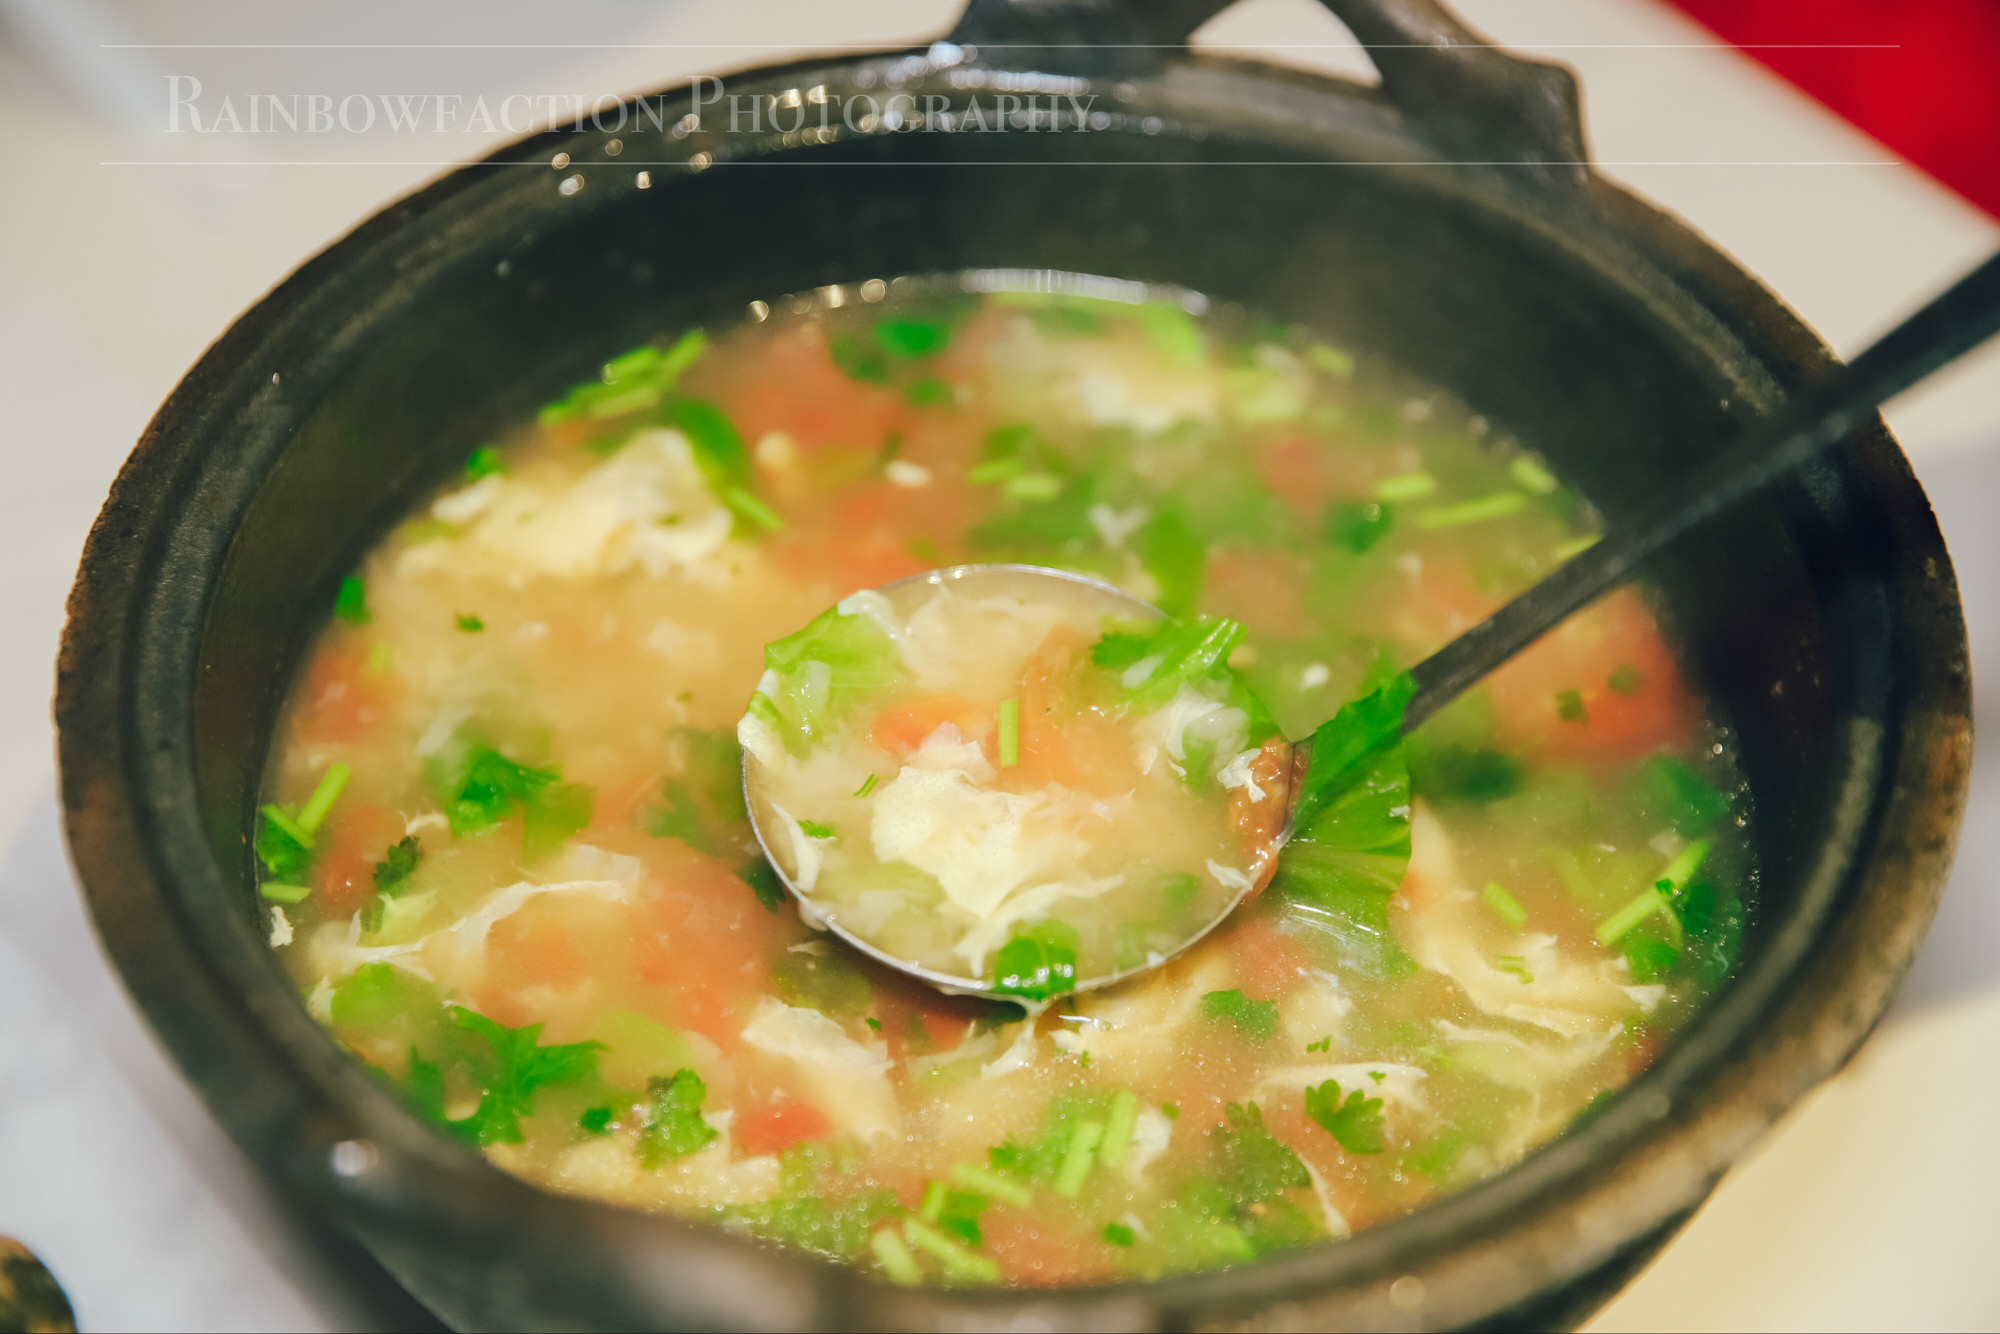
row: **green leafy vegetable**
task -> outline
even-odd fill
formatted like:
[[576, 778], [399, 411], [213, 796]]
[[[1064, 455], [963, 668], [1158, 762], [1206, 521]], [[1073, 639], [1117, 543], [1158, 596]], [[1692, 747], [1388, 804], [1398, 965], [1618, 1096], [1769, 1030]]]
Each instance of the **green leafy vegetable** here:
[[1429, 799], [1489, 802], [1513, 795], [1522, 786], [1523, 772], [1520, 760], [1499, 750], [1435, 742], [1421, 730], [1409, 739], [1407, 750], [1413, 790]]
[[388, 848], [382, 861], [375, 864], [373, 870], [373, 882], [378, 893], [391, 896], [400, 894], [422, 859], [423, 849], [419, 840], [411, 834]]
[[1045, 920], [1017, 933], [996, 953], [994, 965], [994, 990], [1032, 1000], [1044, 1000], [1073, 990], [1075, 985], [1078, 937], [1074, 929], [1061, 922]]
[[[1293, 817], [1295, 828], [1304, 830], [1314, 825], [1320, 815], [1343, 789], [1360, 782], [1378, 767], [1366, 763], [1374, 756], [1395, 746], [1400, 736], [1405, 709], [1416, 692], [1416, 681], [1405, 671], [1378, 690], [1345, 705], [1313, 734], [1311, 754]], [[1407, 767], [1399, 757], [1396, 767], [1407, 784]]]
[[483, 621], [477, 614], [459, 613], [455, 617], [455, 622], [460, 632], [477, 633], [482, 631], [486, 628]]
[[541, 769], [516, 763], [490, 747], [474, 745], [465, 748], [458, 757], [456, 781], [450, 782], [446, 800], [446, 814], [453, 837], [466, 837], [489, 832], [541, 790], [559, 781], [560, 773], [554, 768]]
[[465, 463], [464, 470], [467, 481], [477, 481], [489, 475], [505, 475], [506, 468], [497, 450], [490, 446], [483, 446], [474, 450]]
[[1693, 766], [1674, 756], [1662, 754], [1651, 757], [1641, 768], [1637, 778], [1639, 796], [1649, 812], [1666, 821], [1685, 836], [1693, 837], [1706, 833], [1730, 810], [1730, 797], [1709, 784]]
[[954, 392], [949, 382], [936, 376], [914, 381], [904, 391], [905, 401], [914, 406], [937, 406], [951, 403], [954, 398]]
[[1636, 696], [1643, 684], [1642, 679], [1637, 671], [1629, 664], [1622, 664], [1607, 677], [1607, 687], [1616, 694], [1627, 697]]
[[312, 866], [312, 842], [280, 808], [268, 805], [260, 809], [261, 819], [255, 845], [256, 854], [275, 881], [290, 884], [303, 884], [309, 880]]
[[1379, 980], [1405, 977], [1416, 968], [1394, 938], [1387, 909], [1407, 870], [1410, 853], [1409, 820], [1410, 784], [1401, 748], [1394, 748], [1367, 763], [1358, 777], [1335, 787], [1337, 795], [1306, 823], [1301, 823], [1282, 853], [1270, 891], [1334, 939], [1350, 965]]
[[1208, 557], [1208, 544], [1192, 527], [1182, 506], [1170, 501], [1159, 504], [1150, 517], [1130, 536], [1130, 548], [1159, 587], [1155, 603], [1171, 617], [1192, 616], [1198, 608], [1204, 584]]
[[535, 1093], [542, 1087], [577, 1084], [595, 1074], [599, 1043], [591, 1042], [544, 1046], [538, 1045], [541, 1023], [511, 1029], [462, 1006], [452, 1005], [448, 1011], [457, 1027], [484, 1040], [491, 1058], [479, 1063], [481, 1097], [477, 1109], [466, 1119], [448, 1124], [456, 1132], [484, 1146], [501, 1143], [520, 1143], [523, 1138], [518, 1119], [532, 1114]]
[[868, 616], [857, 611], [848, 614], [838, 606], [827, 610], [794, 634], [765, 646], [766, 667], [771, 675], [752, 698], [749, 711], [769, 725], [794, 753], [801, 753], [819, 740], [848, 710], [894, 683], [901, 674], [900, 660], [888, 635]]
[[876, 344], [893, 357], [912, 359], [934, 355], [944, 350], [950, 339], [951, 325], [948, 319], [928, 319], [905, 316], [895, 316], [879, 320], [873, 329]]
[[1580, 723], [1587, 723], [1587, 710], [1580, 691], [1576, 689], [1567, 689], [1556, 692], [1554, 699], [1555, 707], [1559, 719], [1565, 722]]
[[578, 1124], [585, 1132], [594, 1136], [603, 1136], [611, 1133], [611, 1123], [613, 1119], [613, 1108], [609, 1106], [598, 1106], [587, 1109], [580, 1115]]
[[1114, 1222], [1105, 1225], [1100, 1235], [1103, 1241], [1108, 1244], [1125, 1248], [1131, 1248], [1136, 1243], [1136, 1234], [1130, 1226]]
[[552, 855], [571, 837], [588, 827], [593, 812], [594, 796], [593, 789], [582, 783], [558, 783], [543, 788], [529, 795], [523, 804], [523, 854], [529, 861]]
[[733, 423], [718, 407], [701, 400], [681, 398], [673, 400], [662, 414], [663, 423], [678, 428], [687, 438], [695, 460], [713, 489], [719, 493], [733, 487], [748, 489], [753, 484], [754, 475], [747, 450]]
[[669, 1078], [654, 1077], [648, 1081], [643, 1121], [639, 1135], [639, 1156], [642, 1165], [650, 1171], [697, 1151], [716, 1139], [718, 1133], [703, 1120], [700, 1113], [707, 1086], [694, 1070], [683, 1068]]
[[1225, 1107], [1226, 1124], [1209, 1132], [1212, 1160], [1222, 1183], [1245, 1209], [1278, 1196], [1283, 1189], [1310, 1188], [1311, 1179], [1298, 1155], [1268, 1132], [1256, 1102], [1242, 1104], [1230, 1103]]
[[780, 996], [789, 1004], [817, 1010], [838, 1020], [854, 1017], [871, 1006], [874, 1000], [873, 987], [867, 975], [845, 951], [822, 956], [786, 951], [775, 957], [772, 968], [773, 982]]
[[[753, 1234], [840, 1260], [853, 1261], [869, 1248], [871, 1229], [882, 1220], [902, 1213], [892, 1190], [864, 1191], [834, 1205], [815, 1195], [756, 1202], [727, 1207], [723, 1217], [746, 1227]], [[909, 1282], [921, 1282], [922, 1276], [906, 1248], [900, 1253], [909, 1263]], [[878, 1235], [892, 1239], [901, 1247], [901, 1239], [887, 1229]]]
[[837, 838], [837, 831], [831, 826], [807, 819], [800, 819], [799, 823], [802, 831], [809, 837], [823, 840]]
[[705, 334], [699, 328], [686, 332], [671, 348], [663, 351], [650, 343], [606, 362], [600, 382], [576, 385], [563, 397], [542, 408], [537, 419], [545, 426], [578, 419], [603, 420], [653, 408], [664, 400], [688, 366], [707, 348]]
[[785, 902], [786, 894], [783, 884], [775, 869], [767, 862], [760, 859], [739, 868], [735, 873], [738, 878], [751, 887], [758, 902], [770, 912], [778, 912]]
[[1337, 501], [1328, 506], [1323, 522], [1323, 531], [1327, 541], [1356, 554], [1364, 554], [1376, 545], [1393, 527], [1393, 510], [1390, 505], [1378, 501], [1368, 502]]
[[1278, 1015], [1278, 1004], [1275, 1000], [1253, 1001], [1239, 989], [1209, 992], [1200, 999], [1200, 1010], [1203, 1016], [1212, 1021], [1228, 1021], [1252, 1040], [1265, 1041], [1275, 1034]]
[[356, 575], [343, 578], [337, 590], [334, 605], [334, 616], [351, 624], [366, 624], [371, 618], [366, 599], [366, 588], [363, 580]]
[[1328, 1080], [1316, 1087], [1308, 1087], [1303, 1092], [1306, 1113], [1331, 1135], [1347, 1152], [1355, 1154], [1379, 1154], [1386, 1148], [1381, 1098], [1369, 1098], [1360, 1090], [1351, 1091], [1342, 1102], [1342, 1092], [1336, 1080]]

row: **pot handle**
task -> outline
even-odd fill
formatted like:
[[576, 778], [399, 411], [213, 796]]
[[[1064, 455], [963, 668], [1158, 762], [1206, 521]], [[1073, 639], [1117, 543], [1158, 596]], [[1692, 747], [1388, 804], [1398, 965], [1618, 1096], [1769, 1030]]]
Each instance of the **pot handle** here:
[[[1380, 75], [1383, 95], [1441, 150], [1464, 162], [1523, 167], [1546, 184], [1581, 189], [1590, 178], [1577, 83], [1568, 67], [1512, 55], [1464, 25], [1437, 0], [1321, 0], [1365, 48]], [[1235, 0], [971, 0], [949, 41], [983, 47], [1184, 47], [1191, 33]]]

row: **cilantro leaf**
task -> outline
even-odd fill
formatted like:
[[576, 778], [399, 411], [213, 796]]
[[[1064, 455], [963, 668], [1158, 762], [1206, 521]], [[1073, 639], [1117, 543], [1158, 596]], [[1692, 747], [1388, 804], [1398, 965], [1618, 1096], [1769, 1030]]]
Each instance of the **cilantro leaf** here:
[[735, 875], [751, 888], [758, 902], [769, 911], [775, 913], [781, 910], [787, 896], [783, 884], [774, 868], [767, 861], [760, 860], [746, 864], [736, 870]]
[[1405, 671], [1377, 691], [1345, 705], [1314, 733], [1307, 771], [1300, 785], [1300, 797], [1293, 816], [1295, 828], [1307, 828], [1344, 787], [1359, 781], [1367, 774], [1366, 761], [1397, 744], [1406, 707], [1416, 692], [1415, 679]]
[[392, 896], [399, 895], [422, 859], [423, 849], [419, 840], [411, 834], [388, 848], [382, 861], [375, 864], [373, 871], [373, 881], [377, 891], [382, 894]]
[[589, 826], [594, 804], [594, 790], [587, 785], [578, 783], [558, 783], [541, 788], [528, 795], [523, 802], [523, 853], [525, 858], [532, 860], [557, 852], [566, 840]]
[[1170, 501], [1162, 504], [1131, 536], [1131, 549], [1160, 588], [1155, 603], [1172, 617], [1190, 616], [1196, 611], [1204, 584], [1209, 546], [1190, 524], [1182, 506]]
[[273, 808], [267, 807], [262, 810], [260, 825], [255, 844], [257, 857], [276, 880], [288, 884], [309, 884], [313, 857], [310, 843], [301, 841], [296, 832], [283, 827], [292, 821], [274, 818]]
[[351, 624], [365, 624], [372, 618], [366, 600], [366, 589], [363, 580], [357, 576], [346, 576], [341, 582], [337, 590], [334, 606], [334, 613], [336, 617]]
[[464, 755], [458, 781], [451, 785], [446, 799], [448, 824], [455, 839], [489, 832], [522, 805], [528, 797], [559, 780], [559, 771], [553, 768], [542, 769], [516, 763], [490, 747], [474, 746]]
[[649, 1080], [643, 1121], [639, 1135], [639, 1155], [642, 1166], [655, 1171], [666, 1163], [697, 1151], [717, 1138], [717, 1132], [702, 1119], [700, 1111], [706, 1092], [705, 1083], [693, 1069], [682, 1068], [670, 1078], [655, 1077]]
[[1015, 935], [996, 954], [994, 964], [994, 990], [1032, 1000], [1045, 1000], [1075, 988], [1078, 936], [1074, 929], [1060, 922], [1045, 920]]
[[1239, 989], [1208, 992], [1200, 1000], [1200, 1011], [1205, 1018], [1214, 1021], [1227, 1021], [1256, 1042], [1266, 1040], [1275, 1034], [1278, 1014], [1277, 1001], [1252, 1001]]
[[1256, 1102], [1242, 1104], [1230, 1103], [1225, 1107], [1226, 1124], [1210, 1132], [1212, 1164], [1220, 1181], [1243, 1208], [1269, 1200], [1285, 1189], [1309, 1188], [1312, 1181], [1298, 1155], [1268, 1132]]
[[511, 1029], [463, 1006], [452, 1005], [448, 1008], [456, 1027], [483, 1039], [491, 1054], [482, 1073], [480, 1105], [468, 1118], [448, 1123], [451, 1129], [482, 1146], [523, 1141], [518, 1118], [532, 1114], [535, 1092], [542, 1087], [580, 1083], [594, 1074], [601, 1043], [591, 1042], [543, 1046], [537, 1044], [543, 1023]]
[[1330, 1133], [1344, 1149], [1353, 1154], [1377, 1154], [1384, 1151], [1385, 1141], [1381, 1098], [1369, 1099], [1361, 1089], [1350, 1092], [1344, 1102], [1337, 1080], [1328, 1080], [1316, 1087], [1309, 1087], [1304, 1090], [1305, 1109], [1310, 1117]]
[[813, 839], [831, 839], [837, 836], [837, 831], [831, 826], [808, 819], [801, 818], [798, 822], [802, 831]]
[[851, 707], [896, 681], [901, 676], [901, 660], [889, 636], [868, 615], [834, 606], [791, 635], [766, 645], [765, 657], [770, 679], [752, 696], [748, 711], [772, 727], [794, 753], [802, 753]]
[[1408, 976], [1416, 967], [1396, 941], [1387, 909], [1407, 870], [1411, 850], [1409, 830], [1410, 781], [1401, 746], [1370, 760], [1310, 822], [1300, 821], [1290, 842], [1284, 848], [1269, 892], [1289, 901], [1293, 908], [1335, 939], [1350, 965], [1380, 980]]

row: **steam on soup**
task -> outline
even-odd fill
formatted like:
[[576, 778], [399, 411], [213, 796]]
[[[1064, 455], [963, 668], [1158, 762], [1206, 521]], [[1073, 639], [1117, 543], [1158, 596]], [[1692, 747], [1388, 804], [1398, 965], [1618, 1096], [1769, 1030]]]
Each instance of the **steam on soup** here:
[[[750, 706], [754, 788], [797, 824], [788, 870], [816, 857], [815, 914], [986, 979], [1013, 945], [1120, 968], [1240, 891], [1270, 830], [1242, 801], [1263, 757], [1411, 664], [1592, 539], [1584, 505], [1535, 459], [1438, 391], [1293, 329], [1163, 303], [1005, 292], [976, 297], [919, 283], [858, 288], [849, 304], [636, 349], [487, 450], [367, 557], [300, 675], [272, 754], [255, 852], [272, 940], [319, 1019], [441, 1126], [543, 1187], [687, 1215], [870, 1268], [891, 1282], [1065, 1284], [1222, 1266], [1372, 1225], [1515, 1163], [1629, 1080], [1734, 965], [1753, 873], [1724, 735], [1691, 692], [1642, 597], [1604, 598], [1421, 729], [1297, 833], [1263, 893], [1166, 968], [1047, 1008], [951, 998], [888, 972], [801, 918], [750, 834], [736, 727]], [[968, 561], [1035, 563], [1092, 576], [1161, 606], [1171, 622], [1110, 626], [1091, 604], [1013, 610], [919, 581], [877, 604], [859, 591]], [[977, 877], [951, 851], [991, 811], [1025, 801], [1051, 844], [991, 857]], [[814, 653], [785, 655], [803, 633], [872, 644], [867, 672]], [[1173, 675], [1174, 634], [1224, 635], [1202, 670]], [[926, 656], [977, 668], [942, 689]]]

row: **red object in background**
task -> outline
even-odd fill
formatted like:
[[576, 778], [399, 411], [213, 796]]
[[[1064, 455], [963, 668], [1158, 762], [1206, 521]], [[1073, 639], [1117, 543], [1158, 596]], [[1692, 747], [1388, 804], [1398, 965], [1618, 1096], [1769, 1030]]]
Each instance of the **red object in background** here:
[[2000, 217], [2000, 0], [1671, 0], [1678, 8], [1993, 216]]

